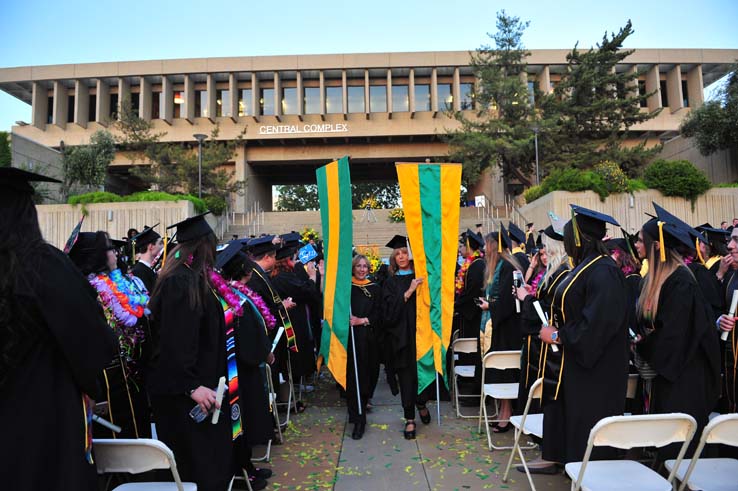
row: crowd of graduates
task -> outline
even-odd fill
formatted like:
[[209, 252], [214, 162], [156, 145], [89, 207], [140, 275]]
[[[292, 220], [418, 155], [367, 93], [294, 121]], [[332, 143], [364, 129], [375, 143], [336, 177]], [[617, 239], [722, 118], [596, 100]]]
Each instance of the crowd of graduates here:
[[[226, 490], [234, 475], [246, 476], [252, 489], [264, 489], [272, 471], [252, 464], [252, 447], [274, 440], [281, 421], [274, 417], [274, 404], [291, 404], [289, 410], [304, 412], [307, 404], [289, 394], [295, 386], [310, 391], [321, 342], [324, 268], [320, 244], [311, 244], [308, 256], [298, 233], [237, 239], [221, 245], [202, 214], [157, 232], [157, 225], [129, 231], [125, 240], [115, 240], [105, 232], [73, 232], [63, 252], [46, 243], [40, 233], [30, 182], [50, 179], [14, 168], [0, 169], [0, 414], [2, 433], [0, 482], [12, 489], [97, 489], [92, 438], [157, 438], [173, 450], [181, 476], [204, 490]], [[502, 401], [493, 433], [508, 432], [510, 415], [522, 412], [531, 384], [542, 377], [544, 425], [542, 459], [529, 465], [532, 472], [556, 473], [562, 464], [582, 459], [591, 427], [600, 419], [625, 412], [628, 374], [639, 374], [637, 397], [626, 407], [630, 413], [689, 413], [703, 429], [711, 412], [735, 412], [735, 313], [727, 314], [738, 283], [738, 228], [691, 227], [656, 204], [637, 234], [621, 233], [613, 217], [572, 205], [572, 219], [564, 221], [551, 214], [550, 224], [539, 235], [529, 223], [525, 232], [511, 223], [486, 234], [468, 229], [460, 238], [454, 301], [454, 337], [476, 339], [477, 353], [461, 355], [457, 363], [475, 366], [473, 379], [458, 388], [468, 395], [481, 394], [482, 356], [491, 351], [521, 350], [520, 370], [487, 370], [485, 379], [492, 383], [519, 382], [518, 401]], [[350, 324], [345, 391], [352, 439], [361, 439], [367, 428], [367, 416], [383, 365], [390, 390], [402, 400], [405, 439], [417, 437], [416, 414], [425, 425], [432, 421], [427, 402], [437, 395], [433, 385], [419, 393], [416, 354], [416, 292], [427, 279], [414, 275], [412, 250], [406, 237], [396, 235], [386, 246], [393, 250], [387, 263], [374, 272], [366, 255], [353, 255]], [[480, 408], [480, 397], [464, 397], [462, 403]], [[661, 459], [674, 456], [669, 446], [658, 453]], [[113, 423], [104, 427], [92, 422], [93, 416]], [[548, 318], [542, 321], [535, 302]], [[217, 409], [226, 417], [212, 417]]]

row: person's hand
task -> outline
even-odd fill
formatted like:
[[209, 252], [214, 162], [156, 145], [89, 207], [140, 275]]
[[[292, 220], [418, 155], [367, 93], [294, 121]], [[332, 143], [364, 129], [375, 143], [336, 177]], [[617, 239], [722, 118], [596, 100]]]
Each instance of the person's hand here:
[[532, 269], [533, 271], [534, 272], [538, 266], [539, 262], [539, 257], [540, 259], [539, 253], [537, 253], [531, 258], [529, 269]]
[[323, 278], [325, 276], [324, 271], [324, 267], [325, 267], [323, 258], [318, 263], [317, 267], [318, 271]]
[[416, 290], [419, 285], [423, 283], [424, 279], [425, 278], [415, 278], [411, 281], [410, 286], [404, 295], [405, 300], [406, 302], [409, 298]]
[[523, 301], [527, 296], [531, 294], [531, 287], [525, 284], [520, 287], [513, 290], [515, 290], [515, 296], [519, 299], [517, 300]]
[[203, 412], [208, 413], [214, 404], [219, 410], [220, 406], [216, 404], [216, 392], [208, 387], [200, 386], [192, 392], [190, 396], [200, 407]]
[[551, 337], [552, 333], [557, 331], [557, 329], [551, 326], [543, 326], [539, 332], [539, 336], [542, 342], [549, 344], [560, 344], [558, 341], [554, 342]]
[[354, 326], [359, 325], [362, 323], [361, 319], [355, 316], [351, 315], [350, 316], [350, 326]]
[[725, 256], [720, 260], [720, 266], [716, 275], [720, 281], [721, 280], [734, 263], [733, 256], [729, 254]]
[[275, 356], [273, 352], [270, 352], [267, 356], [266, 362], [270, 365], [272, 365], [273, 364], [275, 360]]
[[721, 315], [719, 319], [719, 328], [723, 331], [729, 332], [733, 330], [735, 326], [736, 317], [731, 317], [728, 315]]
[[308, 262], [305, 268], [308, 275], [311, 280], [316, 281], [317, 276], [315, 263], [311, 261], [312, 262]]
[[481, 310], [485, 311], [489, 310], [489, 303], [485, 298], [481, 297], [478, 298], [478, 302], [477, 304]]
[[288, 297], [282, 300], [283, 307], [284, 306], [287, 310], [294, 308], [297, 304], [293, 301], [291, 297]]

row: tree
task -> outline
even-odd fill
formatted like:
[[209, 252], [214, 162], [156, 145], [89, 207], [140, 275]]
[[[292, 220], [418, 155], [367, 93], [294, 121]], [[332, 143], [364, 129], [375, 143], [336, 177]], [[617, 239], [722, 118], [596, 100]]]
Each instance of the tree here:
[[624, 71], [618, 72], [615, 67], [634, 51], [621, 49], [625, 39], [633, 33], [631, 20], [622, 28], [609, 36], [606, 32], [597, 48], [582, 52], [575, 46], [567, 56], [567, 68], [559, 84], [554, 88], [553, 93], [542, 98], [543, 119], [549, 123], [542, 133], [541, 146], [544, 165], [548, 168], [562, 168], [567, 167], [588, 168], [604, 160], [610, 160], [619, 164], [624, 171], [633, 178], [660, 148], [645, 149], [645, 143], [632, 148], [625, 148], [622, 144], [629, 135], [629, 129], [634, 125], [655, 117], [659, 111], [641, 112], [641, 102], [654, 93], [638, 94], [635, 90], [639, 73]]
[[90, 144], [64, 148], [62, 157], [63, 175], [62, 193], [65, 200], [73, 189], [81, 187], [86, 188], [98, 188], [104, 185], [108, 167], [115, 156], [115, 141], [111, 133], [105, 130], [98, 130], [90, 137]]
[[522, 178], [531, 171], [534, 160], [534, 134], [530, 127], [536, 122], [535, 108], [531, 105], [527, 82], [525, 59], [529, 56], [522, 43], [522, 36], [529, 23], [508, 15], [503, 10], [497, 13], [496, 34], [487, 34], [495, 42], [495, 47], [484, 45], [472, 55], [470, 65], [479, 84], [473, 94], [476, 112], [472, 118], [461, 112], [454, 113], [453, 117], [461, 123], [461, 128], [447, 134], [451, 160], [463, 162], [462, 181], [466, 186], [477, 181], [481, 172], [492, 166], [499, 166], [505, 178], [513, 175]]
[[[279, 195], [276, 206], [279, 211], [295, 211], [318, 210], [320, 206], [317, 185], [310, 184], [306, 185], [283, 185], [276, 188]], [[374, 197], [381, 208], [394, 208], [398, 206], [400, 197], [399, 185], [395, 183], [358, 183], [352, 185], [352, 209], [359, 209], [362, 201], [369, 197]]]
[[706, 156], [723, 149], [738, 147], [738, 64], [734, 64], [722, 88], [718, 92], [716, 98], [707, 102], [702, 106], [691, 111], [682, 123], [680, 130], [681, 134], [686, 137], [694, 137], [701, 154]]
[[372, 197], [376, 200], [380, 208], [395, 208], [399, 206], [400, 196], [399, 183], [358, 183], [352, 185], [352, 208], [358, 209], [365, 198]]
[[8, 132], [0, 131], [0, 167], [11, 166], [11, 159], [10, 136]]

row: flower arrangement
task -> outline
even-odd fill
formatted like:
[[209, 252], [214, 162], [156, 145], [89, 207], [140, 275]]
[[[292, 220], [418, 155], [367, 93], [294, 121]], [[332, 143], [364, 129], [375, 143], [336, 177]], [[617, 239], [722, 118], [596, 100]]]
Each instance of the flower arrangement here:
[[378, 248], [375, 246], [357, 246], [356, 251], [359, 254], [366, 256], [369, 262], [369, 266], [370, 268], [369, 272], [370, 274], [374, 273], [378, 270], [382, 263], [381, 259], [378, 254]]
[[319, 236], [318, 232], [314, 229], [306, 226], [300, 231], [301, 239], [302, 243], [307, 243], [311, 240], [315, 241], [319, 240]]
[[388, 219], [390, 222], [397, 223], [405, 222], [405, 217], [404, 210], [401, 208], [398, 208], [391, 210], [388, 216]]
[[371, 196], [364, 198], [360, 205], [360, 209], [376, 209], [380, 208], [378, 201], [372, 196]]

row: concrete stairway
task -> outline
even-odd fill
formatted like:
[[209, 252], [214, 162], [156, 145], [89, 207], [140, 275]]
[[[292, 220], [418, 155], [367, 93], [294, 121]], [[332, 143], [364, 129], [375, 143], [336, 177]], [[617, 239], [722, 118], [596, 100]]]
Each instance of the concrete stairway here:
[[[385, 257], [389, 255], [390, 250], [383, 246], [396, 234], [403, 235], [407, 234], [405, 223], [394, 223], [387, 221], [390, 210], [378, 209], [368, 213], [364, 210], [353, 210], [353, 230], [354, 244], [358, 246], [377, 246], [381, 255]], [[264, 224], [260, 228], [261, 233], [283, 234], [294, 230], [299, 232], [305, 227], [310, 227], [316, 230], [322, 239], [322, 231], [320, 211], [302, 211], [298, 212], [264, 212]], [[484, 209], [470, 207], [460, 209], [460, 215], [459, 234], [468, 228], [475, 230], [475, 223], [484, 223], [483, 229], [485, 233], [495, 228], [496, 219], [489, 219], [485, 221], [483, 217]], [[248, 227], [239, 225], [231, 225], [226, 236], [237, 235], [244, 238], [250, 234]], [[501, 217], [502, 222], [507, 226], [507, 218]]]

